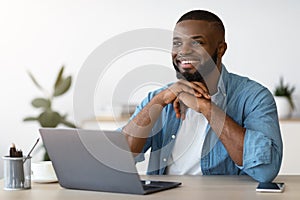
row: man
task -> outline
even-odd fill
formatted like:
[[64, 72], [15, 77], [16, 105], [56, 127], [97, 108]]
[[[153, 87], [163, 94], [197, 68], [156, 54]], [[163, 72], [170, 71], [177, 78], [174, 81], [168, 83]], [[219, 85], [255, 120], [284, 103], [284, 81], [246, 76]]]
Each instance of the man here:
[[222, 21], [213, 13], [201, 10], [194, 10], [183, 15], [176, 24], [173, 37], [173, 47], [172, 54], [173, 64], [177, 72], [178, 81], [165, 87], [150, 93], [138, 107], [128, 124], [123, 128], [123, 132], [126, 136], [131, 150], [136, 157], [136, 162], [144, 159], [143, 153], [151, 148], [148, 170], [148, 174], [173, 174], [210, 175], [223, 174], [234, 175], [247, 174], [256, 180], [262, 182], [272, 181], [279, 172], [282, 158], [282, 143], [279, 126], [276, 107], [272, 94], [264, 87], [257, 83], [244, 77], [229, 73], [222, 63], [222, 58], [227, 48], [225, 40], [225, 31]]

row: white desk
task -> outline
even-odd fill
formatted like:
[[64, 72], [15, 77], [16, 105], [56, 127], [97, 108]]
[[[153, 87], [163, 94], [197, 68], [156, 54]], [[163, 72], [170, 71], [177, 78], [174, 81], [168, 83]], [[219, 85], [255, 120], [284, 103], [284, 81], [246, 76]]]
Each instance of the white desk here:
[[[277, 176], [276, 181], [286, 183], [286, 188], [284, 193], [257, 193], [255, 190], [257, 183], [247, 176], [150, 176], [144, 176], [141, 178], [148, 178], [154, 180], [162, 180], [181, 181], [183, 185], [177, 188], [164, 191], [143, 196], [101, 192], [97, 192], [74, 190], [68, 190], [60, 187], [57, 183], [47, 184], [32, 184], [32, 189], [19, 191], [5, 191], [0, 188], [0, 200], [7, 200], [57, 200], [59, 199], [64, 200], [93, 200], [106, 199], [104, 200], [123, 199], [138, 200], [143, 199], [160, 200], [158, 199], [169, 200], [180, 200], [184, 199], [188, 200], [193, 199], [202, 200], [225, 200], [227, 199], [232, 200], [236, 199], [240, 200], [245, 199], [249, 200], [262, 199], [281, 200], [300, 199], [300, 176]], [[3, 188], [3, 179], [0, 182], [0, 187]]]

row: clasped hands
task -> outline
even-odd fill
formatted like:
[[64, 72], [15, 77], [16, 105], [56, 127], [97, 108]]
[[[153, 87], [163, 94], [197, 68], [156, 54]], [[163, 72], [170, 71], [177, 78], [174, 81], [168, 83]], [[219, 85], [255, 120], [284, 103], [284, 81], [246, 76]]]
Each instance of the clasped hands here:
[[197, 112], [203, 113], [208, 112], [210, 111], [211, 97], [207, 88], [205, 84], [200, 82], [189, 82], [185, 80], [180, 80], [175, 83], [162, 92], [163, 98], [164, 103], [166, 104], [173, 103], [173, 106], [176, 113], [176, 117], [179, 118], [185, 119], [185, 112], [187, 108], [191, 108]]

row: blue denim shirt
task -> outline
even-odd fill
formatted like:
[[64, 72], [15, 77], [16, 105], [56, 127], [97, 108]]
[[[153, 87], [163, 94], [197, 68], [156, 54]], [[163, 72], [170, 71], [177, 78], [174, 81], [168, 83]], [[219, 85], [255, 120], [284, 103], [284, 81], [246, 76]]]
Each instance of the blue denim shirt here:
[[[218, 92], [213, 96], [212, 101], [237, 123], [246, 129], [244, 140], [243, 159], [243, 166], [236, 165], [231, 158], [222, 143], [209, 125], [206, 128], [206, 137], [202, 149], [202, 153], [200, 165], [203, 175], [236, 175], [247, 174], [257, 181], [263, 182], [272, 181], [277, 175], [281, 166], [282, 156], [282, 142], [277, 113], [276, 105], [273, 97], [269, 90], [256, 82], [244, 77], [229, 73], [223, 64], [221, 74], [218, 83]], [[166, 174], [166, 170], [176, 138], [177, 133], [181, 123], [181, 119], [176, 118], [172, 103], [163, 108], [161, 115], [154, 126], [141, 153], [136, 158], [137, 162], [144, 160], [144, 153], [151, 147], [151, 151], [147, 174]], [[137, 108], [131, 119], [133, 119], [154, 96], [167, 87], [149, 93]]]

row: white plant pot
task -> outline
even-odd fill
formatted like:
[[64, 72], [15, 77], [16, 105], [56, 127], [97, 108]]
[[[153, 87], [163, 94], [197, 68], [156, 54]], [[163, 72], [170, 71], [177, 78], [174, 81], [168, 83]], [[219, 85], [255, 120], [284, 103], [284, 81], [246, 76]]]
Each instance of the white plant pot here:
[[279, 96], [275, 96], [274, 98], [276, 103], [278, 115], [279, 120], [280, 119], [285, 119], [290, 118], [292, 113], [292, 109], [290, 104], [287, 98], [285, 97]]

